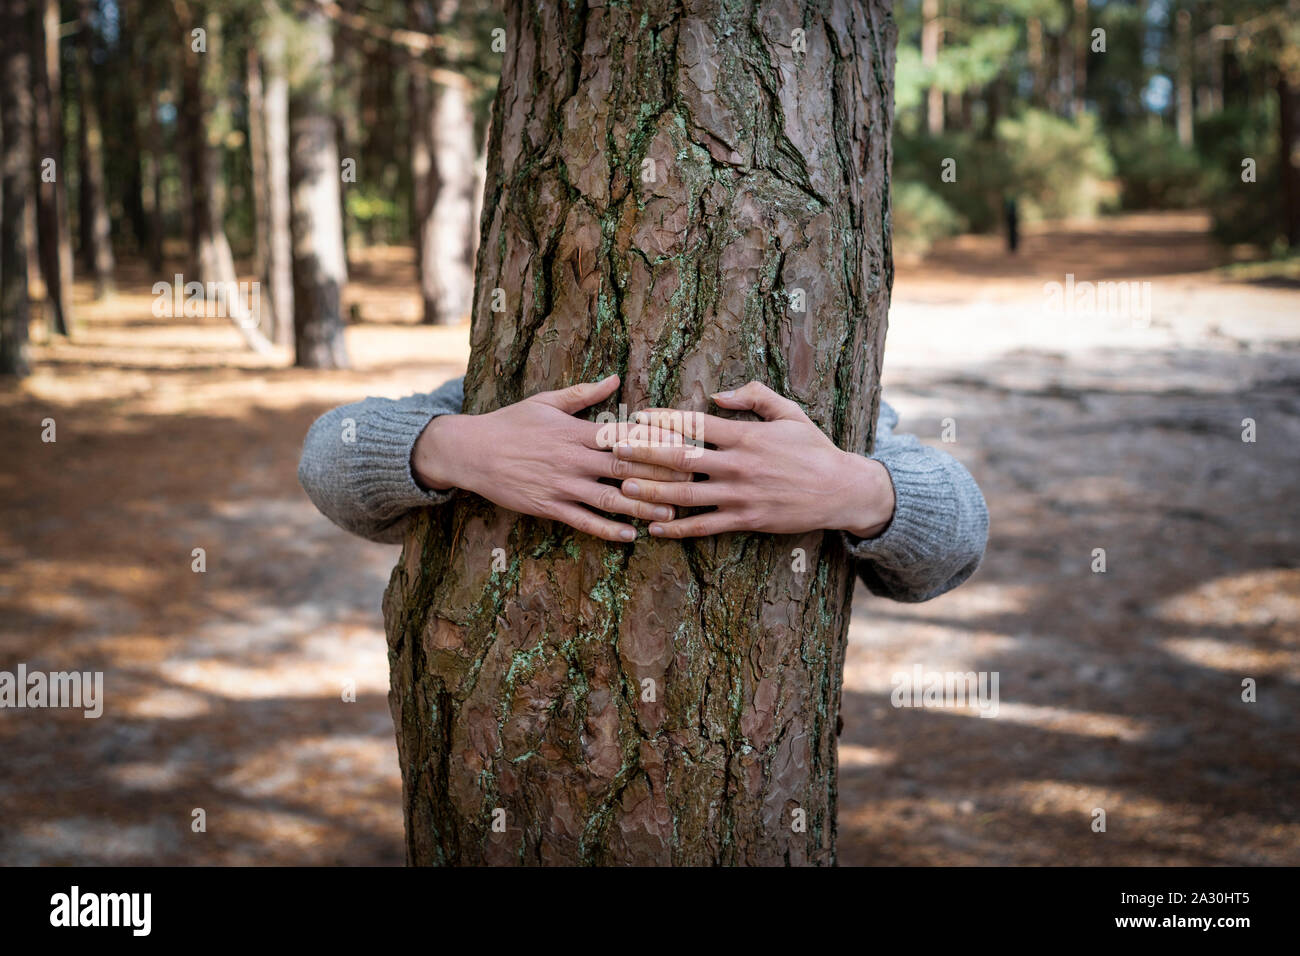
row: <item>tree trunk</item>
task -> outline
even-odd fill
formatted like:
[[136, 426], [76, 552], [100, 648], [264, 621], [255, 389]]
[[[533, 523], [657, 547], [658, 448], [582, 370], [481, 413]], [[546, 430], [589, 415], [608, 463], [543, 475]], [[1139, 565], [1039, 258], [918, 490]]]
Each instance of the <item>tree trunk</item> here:
[[1300, 89], [1290, 83], [1284, 71], [1279, 71], [1276, 87], [1278, 96], [1279, 114], [1280, 165], [1279, 172], [1282, 182], [1284, 229], [1290, 249], [1300, 248]]
[[289, 91], [283, 23], [273, 17], [264, 35], [262, 56], [264, 82], [263, 103], [267, 179], [268, 243], [263, 293], [270, 302], [275, 323], [273, 337], [276, 344], [290, 346], [294, 340], [293, 254], [291, 186], [290, 182]]
[[[417, 274], [421, 289], [423, 320], [427, 324], [459, 322], [469, 314], [473, 291], [474, 215], [478, 183], [475, 170], [474, 121], [468, 97], [468, 85], [430, 81], [425, 61], [413, 57], [409, 80], [411, 116], [410, 131], [413, 236], [416, 248]], [[432, 2], [415, 3], [407, 8], [412, 30], [442, 34], [449, 30], [458, 12], [454, 0], [440, 0], [435, 14]]]
[[112, 192], [119, 202], [109, 206], [120, 205], [135, 241], [135, 253], [144, 254], [150, 245], [150, 224], [143, 200], [144, 190], [141, 136], [137, 119], [141, 97], [139, 86], [139, 62], [150, 55], [150, 50], [137, 54], [138, 45], [145, 32], [143, 4], [136, 0], [116, 0], [119, 36], [114, 59], [107, 64], [111, 74], [109, 109], [125, 119], [116, 124], [117, 141], [111, 154], [117, 157], [120, 169], [124, 166], [125, 172], [108, 178], [113, 184]]
[[296, 366], [314, 368], [347, 368], [341, 298], [347, 280], [339, 199], [340, 169], [331, 99], [332, 42], [329, 21], [318, 8], [301, 12], [295, 77], [290, 106], [292, 206], [292, 263]]
[[163, 262], [164, 218], [163, 209], [162, 180], [163, 131], [159, 116], [160, 92], [166, 73], [166, 68], [159, 69], [155, 57], [146, 54], [141, 57], [146, 117], [142, 125], [145, 147], [142, 154], [142, 200], [148, 219], [148, 239], [146, 253], [150, 271], [156, 275], [162, 273]]
[[[38, 242], [41, 271], [46, 290], [48, 327], [52, 334], [68, 335], [71, 324], [72, 253], [68, 221], [66, 179], [64, 168], [61, 81], [61, 67], [59, 55], [59, 8], [57, 0], [38, 0], [33, 18], [32, 43], [33, 85], [35, 116], [35, 143], [34, 168], [37, 187], [35, 193], [38, 224]], [[46, 167], [46, 160], [53, 160], [53, 166]]]
[[1192, 24], [1190, 11], [1183, 9], [1176, 12], [1177, 56], [1177, 86], [1175, 102], [1176, 126], [1178, 140], [1182, 146], [1189, 147], [1193, 146], [1193, 61]]
[[[940, 0], [923, 0], [922, 10], [923, 22], [921, 40], [922, 65], [932, 69], [937, 65], [943, 32], [942, 22], [940, 18]], [[928, 88], [926, 101], [927, 131], [934, 136], [944, 131], [944, 114], [943, 89], [935, 83]]]
[[1074, 67], [1072, 85], [1072, 115], [1077, 119], [1086, 109], [1087, 62], [1091, 40], [1088, 24], [1088, 0], [1074, 0], [1073, 9], [1075, 39], [1074, 44]]
[[[222, 187], [222, 149], [229, 122], [221, 71], [221, 22], [218, 15], [209, 10], [205, 16], [193, 15], [187, 0], [172, 0], [185, 35], [183, 59], [183, 96], [179, 123], [186, 152], [183, 164], [188, 170], [191, 270], [206, 287], [234, 291], [239, 284], [233, 257], [224, 228], [224, 191]], [[271, 352], [271, 344], [258, 329], [258, 319], [238, 294], [229, 294], [224, 311], [251, 349], [261, 353]], [[191, 29], [200, 23], [205, 31], [206, 53], [194, 50]]]
[[[425, 62], [414, 54], [411, 58], [408, 80], [410, 118], [409, 131], [412, 236], [415, 245], [417, 277], [421, 293], [423, 323], [432, 324], [440, 323], [443, 292], [434, 215], [435, 206], [441, 190], [440, 171], [435, 159], [435, 129], [439, 122], [435, 112], [438, 104]], [[435, 27], [432, 0], [417, 0], [407, 6], [409, 26], [415, 31], [433, 34]]]
[[[464, 410], [482, 414], [540, 391], [621, 372], [627, 407], [667, 406], [705, 411], [709, 393], [757, 378], [796, 400], [841, 448], [862, 454], [870, 447], [892, 271], [889, 190], [895, 28], [883, 0], [837, 0], [802, 8], [769, 0], [744, 5], [701, 0], [687, 14], [673, 4], [591, 7], [580, 1], [507, 12], [507, 47], [491, 135]], [[835, 858], [836, 734], [853, 577], [838, 534], [733, 534], [686, 543], [644, 538], [630, 545], [609, 544], [463, 495], [415, 521], [385, 596], [393, 711], [403, 775], [408, 861], [414, 864], [831, 864]]]
[[474, 271], [474, 214], [478, 182], [475, 171], [474, 122], [470, 107], [468, 85], [437, 84], [434, 88], [433, 162], [437, 169], [439, 188], [433, 203], [430, 246], [435, 254], [441, 295], [436, 314], [443, 323], [456, 323], [469, 316], [473, 293]]
[[[255, 273], [264, 290], [269, 286], [270, 227], [269, 188], [267, 170], [262, 72], [260, 58], [256, 45], [249, 45], [246, 56], [246, 88], [248, 108], [249, 149], [254, 217], [254, 253]], [[263, 329], [273, 335], [277, 322], [269, 295], [262, 295], [261, 300], [261, 316]]]
[[[360, 109], [362, 60], [359, 35], [350, 27], [340, 23], [336, 25], [333, 72], [335, 85], [334, 103], [336, 118], [337, 147], [341, 158], [350, 158], [359, 164], [359, 151], [361, 144]], [[347, 259], [351, 237], [345, 184], [340, 183], [340, 209], [345, 259], [350, 272], [352, 263]], [[345, 14], [355, 16], [360, 11], [360, 0], [342, 0], [341, 7]]]
[[112, 293], [115, 264], [111, 241], [111, 223], [107, 210], [103, 158], [103, 136], [91, 59], [94, 30], [94, 0], [80, 0], [80, 34], [77, 49], [78, 84], [80, 116], [80, 196], [82, 251], [84, 261], [94, 280], [95, 298], [102, 298]]
[[28, 199], [31, 194], [33, 112], [29, 47], [31, 26], [29, 0], [0, 0], [0, 48], [3, 52], [3, 89], [0, 93], [0, 134], [3, 138], [3, 151], [0, 155], [0, 325], [0, 375], [24, 376], [30, 373], [28, 337], [29, 309], [27, 226]]
[[1044, 51], [1044, 38], [1042, 20], [1036, 17], [1029, 17], [1026, 25], [1027, 47], [1027, 56], [1031, 80], [1029, 102], [1032, 107], [1041, 107], [1045, 101], [1045, 90], [1048, 85], [1046, 74]]

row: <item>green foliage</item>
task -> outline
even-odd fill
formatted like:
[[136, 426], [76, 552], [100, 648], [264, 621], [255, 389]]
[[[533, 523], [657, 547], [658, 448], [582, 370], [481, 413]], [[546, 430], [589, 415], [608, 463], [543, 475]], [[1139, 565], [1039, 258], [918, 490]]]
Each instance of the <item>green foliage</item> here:
[[[909, 136], [895, 135], [894, 175], [895, 197], [902, 195], [904, 186], [915, 185], [939, 199], [943, 208], [952, 211], [953, 221], [942, 230], [931, 230], [929, 239], [963, 228], [982, 233], [996, 228], [1000, 220], [1003, 197], [1013, 181], [997, 143], [960, 132], [932, 136], [924, 134]], [[943, 182], [942, 172], [947, 159], [955, 160], [956, 182]], [[939, 207], [929, 203], [926, 207], [927, 219], [932, 220]], [[908, 200], [918, 212], [923, 204], [914, 193]]]
[[1028, 219], [1095, 215], [1100, 212], [1105, 191], [1105, 181], [1114, 175], [1114, 164], [1095, 117], [1088, 112], [1070, 121], [1039, 110], [1026, 110], [1020, 117], [1003, 119], [997, 126], [997, 139], [1013, 178], [1009, 193], [1022, 203], [1022, 217]]
[[364, 188], [359, 185], [351, 185], [345, 195], [345, 207], [350, 220], [358, 225], [368, 243], [401, 242], [407, 227], [407, 217], [405, 208], [397, 203], [392, 192]]
[[894, 231], [893, 236], [895, 249], [904, 253], [923, 254], [936, 239], [960, 233], [968, 228], [966, 220], [934, 190], [916, 182], [896, 182], [892, 197], [891, 208]]
[[[1114, 162], [1091, 114], [1069, 121], [1038, 110], [1027, 110], [1018, 117], [1001, 120], [992, 139], [961, 132], [933, 135], [896, 136], [894, 168], [895, 229], [908, 229], [907, 241], [914, 249], [955, 231], [991, 232], [1001, 227], [1005, 199], [1017, 199], [1022, 220], [1094, 215], [1100, 212], [1108, 180], [1114, 175]], [[944, 182], [941, 175], [945, 159], [955, 159], [956, 182]]]
[[1110, 139], [1120, 177], [1120, 205], [1125, 209], [1189, 208], [1204, 203], [1207, 182], [1201, 156], [1195, 151], [1180, 144], [1175, 133], [1170, 128], [1149, 125], [1113, 131]]
[[[1252, 107], [1227, 110], [1201, 122], [1196, 131], [1205, 172], [1206, 201], [1212, 214], [1214, 235], [1225, 243], [1253, 243], [1268, 249], [1283, 238], [1284, 226], [1277, 209], [1282, 190], [1276, 113], [1267, 102], [1256, 102]], [[1242, 161], [1247, 158], [1255, 160], [1255, 183], [1242, 181]]]

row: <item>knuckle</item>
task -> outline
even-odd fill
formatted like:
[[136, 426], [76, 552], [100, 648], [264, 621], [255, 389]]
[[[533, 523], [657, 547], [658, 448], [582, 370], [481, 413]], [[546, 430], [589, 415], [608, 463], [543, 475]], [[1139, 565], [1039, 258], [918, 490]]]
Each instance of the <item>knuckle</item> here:
[[603, 511], [612, 512], [617, 510], [621, 495], [617, 489], [609, 486], [602, 486], [602, 490], [598, 494], [596, 499], [598, 508]]

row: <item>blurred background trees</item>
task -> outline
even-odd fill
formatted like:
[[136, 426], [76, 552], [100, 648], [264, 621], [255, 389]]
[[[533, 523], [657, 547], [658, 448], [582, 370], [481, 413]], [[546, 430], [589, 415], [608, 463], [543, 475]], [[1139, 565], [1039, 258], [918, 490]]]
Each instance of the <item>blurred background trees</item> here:
[[[897, 79], [894, 196], [896, 242], [919, 251], [943, 235], [997, 230], [1007, 201], [1015, 199], [1022, 220], [1096, 215], [1115, 210], [1204, 207], [1212, 213], [1216, 234], [1226, 242], [1250, 242], [1270, 250], [1296, 245], [1297, 184], [1300, 168], [1295, 89], [1300, 81], [1300, 5], [1290, 0], [920, 0], [905, 0], [894, 8], [901, 30]], [[955, 183], [940, 178], [945, 158], [955, 160]], [[1243, 181], [1244, 161], [1252, 160], [1254, 182]]]
[[[234, 299], [224, 304], [250, 347], [292, 346], [295, 364], [312, 367], [344, 367], [342, 292], [347, 282], [347, 248], [412, 243], [418, 255], [412, 279], [424, 290], [424, 322], [453, 324], [468, 317], [486, 117], [500, 63], [499, 16], [488, 3], [447, 0], [344, 0], [340, 3], [299, 0], [6, 0], [5, 69], [10, 106], [4, 146], [12, 199], [4, 206], [8, 256], [28, 267], [8, 269], [3, 340], [8, 372], [23, 372], [27, 321], [42, 318], [52, 334], [76, 334], [69, 290], [73, 272], [92, 280], [96, 299], [113, 295], [119, 262], [143, 261], [153, 279], [233, 285], [250, 277], [260, 284], [258, 316]], [[28, 272], [37, 279], [30, 291], [19, 282]]]
[[[14, 0], [5, 10], [17, 33], [5, 39], [5, 67], [29, 77], [8, 115], [24, 129], [6, 129], [5, 156], [15, 187], [29, 179], [34, 188], [4, 206], [8, 255], [29, 265], [30, 289], [7, 277], [2, 354], [20, 355], [18, 325], [39, 320], [54, 336], [76, 331], [69, 290], [74, 268], [98, 297], [111, 295], [122, 264], [144, 263], [155, 279], [226, 283], [252, 276], [261, 284], [258, 322], [232, 315], [250, 347], [293, 346], [296, 364], [329, 367], [347, 364], [341, 331], [351, 318], [340, 305], [350, 256], [367, 247], [402, 245], [411, 248], [424, 323], [457, 323], [468, 317], [482, 188], [485, 123], [508, 39], [496, 4], [481, 0]], [[892, 219], [899, 252], [921, 252], [944, 235], [1002, 230], [1012, 207], [1020, 222], [1148, 209], [1207, 209], [1217, 238], [1276, 256], [1300, 244], [1300, 0], [900, 0]]]

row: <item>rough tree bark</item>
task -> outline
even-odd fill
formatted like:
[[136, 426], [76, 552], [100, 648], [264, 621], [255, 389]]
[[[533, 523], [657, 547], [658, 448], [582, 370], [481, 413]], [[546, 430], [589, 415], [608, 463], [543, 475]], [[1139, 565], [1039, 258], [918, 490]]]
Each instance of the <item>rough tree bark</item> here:
[[25, 376], [31, 371], [28, 338], [29, 307], [27, 225], [28, 200], [31, 193], [32, 159], [32, 104], [29, 46], [30, 15], [29, 0], [0, 0], [0, 51], [3, 55], [3, 86], [0, 90], [0, 137], [4, 141], [0, 155], [0, 329], [0, 375]]
[[[622, 7], [558, 4], [507, 12], [507, 46], [492, 127], [465, 409], [480, 414], [546, 389], [622, 373], [622, 403], [705, 410], [708, 393], [757, 377], [793, 399], [843, 448], [864, 453], [871, 443], [892, 270], [888, 189], [895, 29], [885, 0], [829, 0], [821, 4], [701, 0]], [[630, 545], [612, 545], [463, 496], [415, 521], [385, 596], [393, 709], [403, 775], [408, 861], [414, 864], [830, 864], [835, 856], [836, 736], [852, 570], [836, 533], [786, 537], [738, 534], [682, 543], [643, 538]]]

